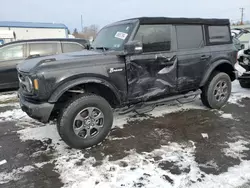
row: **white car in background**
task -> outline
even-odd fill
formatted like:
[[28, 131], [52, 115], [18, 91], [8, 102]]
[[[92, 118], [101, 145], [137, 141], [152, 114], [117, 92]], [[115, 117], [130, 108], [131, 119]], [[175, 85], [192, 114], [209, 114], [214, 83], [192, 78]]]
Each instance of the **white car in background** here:
[[235, 64], [235, 68], [238, 72], [238, 77], [241, 87], [246, 88], [250, 88], [250, 39], [247, 46], [247, 49], [243, 49], [238, 52], [238, 54], [237, 58], [238, 62]]
[[[247, 49], [248, 47], [248, 42], [250, 39], [250, 28], [232, 28], [231, 30], [231, 34], [235, 40], [234, 42], [234, 44], [236, 44], [236, 47], [238, 49], [239, 49], [238, 44], [239, 46], [238, 42], [241, 42], [240, 43], [240, 49]], [[235, 42], [236, 41], [237, 41], [236, 43]]]

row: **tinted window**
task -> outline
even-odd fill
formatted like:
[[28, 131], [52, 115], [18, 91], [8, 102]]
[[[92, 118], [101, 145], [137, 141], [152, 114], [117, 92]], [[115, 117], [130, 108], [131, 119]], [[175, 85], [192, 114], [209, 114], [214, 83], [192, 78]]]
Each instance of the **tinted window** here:
[[64, 43], [62, 44], [63, 50], [64, 53], [70, 52], [73, 52], [80, 51], [84, 49], [84, 47], [77, 43]]
[[59, 53], [60, 45], [60, 43], [31, 43], [30, 45], [29, 43], [30, 51], [29, 55], [33, 55], [38, 54], [42, 56], [47, 55], [51, 55]]
[[186, 49], [199, 48], [203, 46], [204, 45], [203, 38], [202, 26], [194, 25], [195, 26], [188, 25], [190, 26], [176, 26], [177, 33], [177, 37], [178, 49]]
[[212, 43], [226, 43], [231, 41], [231, 36], [228, 26], [208, 26], [209, 38], [209, 42]]
[[171, 25], [141, 25], [136, 35], [134, 40], [142, 41], [143, 43], [143, 50], [144, 52], [163, 51], [169, 51], [171, 48]]
[[0, 49], [0, 61], [9, 60], [20, 59], [24, 58], [25, 50], [25, 46], [21, 44], [17, 44], [19, 45], [13, 45], [4, 47]]

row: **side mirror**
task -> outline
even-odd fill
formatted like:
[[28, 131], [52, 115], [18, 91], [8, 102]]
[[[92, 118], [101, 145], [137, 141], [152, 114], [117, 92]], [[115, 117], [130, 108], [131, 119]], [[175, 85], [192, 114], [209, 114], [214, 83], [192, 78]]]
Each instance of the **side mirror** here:
[[124, 48], [125, 54], [129, 55], [140, 54], [143, 52], [143, 47], [142, 42], [138, 41], [131, 41], [127, 42], [124, 46]]

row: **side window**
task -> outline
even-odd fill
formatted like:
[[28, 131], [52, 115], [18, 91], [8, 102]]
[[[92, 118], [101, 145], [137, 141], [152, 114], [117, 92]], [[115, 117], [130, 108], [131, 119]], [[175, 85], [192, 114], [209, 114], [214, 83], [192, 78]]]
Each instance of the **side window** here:
[[16, 44], [18, 45], [13, 45], [4, 47], [0, 49], [0, 61], [10, 60], [21, 59], [25, 57], [25, 45], [23, 44]]
[[180, 25], [176, 26], [177, 37], [177, 41], [178, 49], [190, 49], [201, 48], [204, 44], [202, 26], [200, 25]]
[[141, 25], [134, 39], [135, 40], [142, 41], [143, 45], [143, 51], [146, 52], [165, 51], [170, 51], [171, 49], [171, 25]]
[[229, 29], [229, 27], [227, 26], [208, 26], [209, 43], [227, 43], [231, 41], [231, 35]]
[[31, 43], [29, 44], [29, 48], [30, 50], [29, 55], [34, 55], [39, 54], [41, 56], [51, 55], [58, 54], [60, 51], [60, 43], [54, 42], [55, 43], [51, 42], [47, 42], [49, 43]]
[[84, 47], [77, 43], [72, 43], [74, 42], [70, 43], [62, 43], [62, 44], [63, 53], [72, 52], [81, 51], [85, 48]]

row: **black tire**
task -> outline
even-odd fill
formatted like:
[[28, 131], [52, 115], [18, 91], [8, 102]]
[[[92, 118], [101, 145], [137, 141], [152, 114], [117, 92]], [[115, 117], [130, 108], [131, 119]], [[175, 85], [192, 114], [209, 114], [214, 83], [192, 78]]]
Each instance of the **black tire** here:
[[[58, 130], [59, 134], [63, 140], [68, 145], [73, 148], [80, 149], [82, 149], [94, 146], [98, 144], [103, 141], [108, 134], [112, 126], [113, 122], [113, 112], [111, 107], [107, 101], [103, 98], [99, 96], [92, 94], [85, 94], [79, 96], [70, 102], [62, 112], [58, 120]], [[78, 114], [84, 112], [80, 112], [87, 108], [93, 108], [100, 109], [104, 117], [103, 120], [103, 125], [101, 129], [99, 130], [97, 135], [93, 137], [83, 138], [76, 134], [73, 127], [74, 127], [75, 119]], [[82, 125], [83, 127], [83, 123], [82, 121]]]
[[250, 81], [245, 81], [239, 80], [239, 82], [242, 88], [250, 88]]
[[[231, 80], [228, 74], [221, 72], [214, 72], [210, 77], [208, 81], [204, 87], [202, 89], [201, 99], [203, 104], [208, 107], [214, 109], [219, 109], [224, 106], [227, 102], [230, 96], [231, 92], [231, 88], [232, 88], [231, 84]], [[223, 94], [221, 94], [219, 98], [221, 100], [218, 100], [218, 95], [217, 97], [218, 92], [215, 91], [219, 83], [220, 83], [227, 88], [223, 89]], [[225, 92], [227, 94], [224, 94], [224, 90]], [[225, 85], [226, 83], [226, 87]]]

